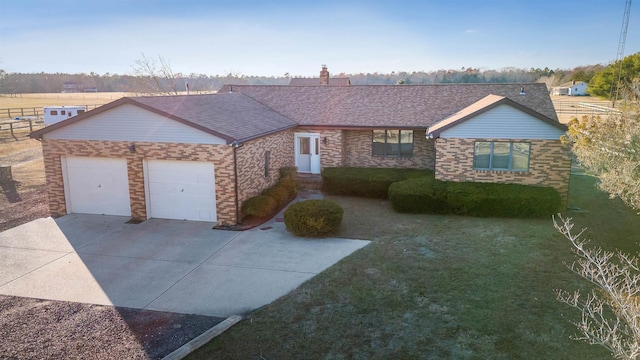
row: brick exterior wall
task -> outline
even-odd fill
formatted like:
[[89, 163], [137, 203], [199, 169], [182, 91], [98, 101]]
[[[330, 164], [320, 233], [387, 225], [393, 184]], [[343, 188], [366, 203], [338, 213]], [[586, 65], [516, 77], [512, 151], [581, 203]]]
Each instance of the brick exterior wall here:
[[395, 157], [373, 156], [372, 151], [372, 141], [373, 132], [370, 130], [344, 130], [344, 152], [345, 156], [344, 166], [355, 167], [403, 168], [407, 168], [428, 169], [433, 170], [435, 166], [435, 153], [434, 140], [426, 138], [424, 130], [416, 130], [413, 134], [414, 145], [412, 157]]
[[[283, 167], [290, 167], [294, 166], [294, 142], [293, 131], [283, 131], [278, 133], [256, 139], [245, 143], [237, 149], [238, 179], [238, 196], [240, 205], [247, 199], [254, 196], [259, 195], [261, 191], [275, 184], [279, 179], [279, 169]], [[270, 151], [268, 176], [265, 178], [265, 152]]]
[[[295, 130], [295, 133], [316, 133], [320, 134], [320, 155], [321, 169], [328, 167], [337, 167], [344, 166], [344, 156], [345, 152], [344, 147], [344, 131], [337, 129], [322, 129], [306, 127], [300, 127]], [[292, 153], [295, 151], [292, 144]], [[325, 144], [324, 138], [327, 139]]]
[[67, 213], [62, 172], [61, 157], [66, 155], [79, 156], [118, 158], [127, 159], [130, 199], [132, 218], [139, 220], [147, 220], [144, 183], [143, 160], [168, 160], [205, 161], [214, 163], [217, 219], [218, 224], [233, 224], [237, 223], [235, 203], [235, 186], [233, 156], [233, 149], [227, 145], [220, 145], [136, 142], [136, 153], [129, 152], [130, 142], [106, 141], [89, 141], [55, 140], [43, 139], [42, 143], [48, 189], [49, 204], [50, 212], [53, 216], [59, 216]]
[[506, 141], [502, 139], [448, 139], [441, 138], [436, 141], [436, 157], [435, 175], [437, 179], [448, 181], [454, 181], [510, 183], [551, 187], [555, 188], [559, 193], [563, 201], [563, 206], [566, 206], [568, 196], [571, 161], [569, 149], [558, 140], [517, 140], [531, 143], [529, 171], [525, 172], [517, 172], [486, 170], [473, 170], [474, 145], [475, 141]]

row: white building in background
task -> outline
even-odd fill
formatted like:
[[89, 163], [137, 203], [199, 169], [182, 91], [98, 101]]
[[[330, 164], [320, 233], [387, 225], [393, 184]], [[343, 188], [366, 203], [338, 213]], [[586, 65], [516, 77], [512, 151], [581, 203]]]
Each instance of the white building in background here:
[[50, 107], [44, 107], [44, 122], [45, 126], [46, 126], [65, 120], [69, 118], [86, 112], [86, 106], [52, 106]]
[[587, 95], [587, 84], [584, 82], [578, 82], [574, 80], [560, 85], [552, 88], [552, 95], [558, 95], [579, 96], [583, 96]]

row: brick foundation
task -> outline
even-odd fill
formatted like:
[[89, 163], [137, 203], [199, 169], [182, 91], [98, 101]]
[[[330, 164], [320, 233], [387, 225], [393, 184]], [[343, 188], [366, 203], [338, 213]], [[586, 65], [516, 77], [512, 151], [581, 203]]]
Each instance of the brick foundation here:
[[475, 141], [506, 141], [495, 139], [461, 139], [441, 138], [436, 141], [436, 154], [435, 175], [437, 179], [448, 181], [456, 181], [508, 183], [552, 187], [558, 191], [563, 201], [563, 206], [566, 206], [568, 195], [571, 160], [569, 149], [558, 140], [517, 140], [531, 143], [531, 149], [529, 171], [523, 172], [484, 170], [473, 170], [474, 145]]

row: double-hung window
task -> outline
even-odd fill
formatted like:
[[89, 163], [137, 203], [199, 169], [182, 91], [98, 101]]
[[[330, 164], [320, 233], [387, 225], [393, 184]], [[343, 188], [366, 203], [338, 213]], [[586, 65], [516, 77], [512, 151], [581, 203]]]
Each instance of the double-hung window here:
[[413, 130], [373, 130], [372, 155], [377, 156], [404, 157], [411, 157], [413, 154]]
[[521, 171], [528, 171], [529, 167], [530, 149], [530, 143], [522, 142], [487, 142], [477, 141], [474, 147], [474, 169], [479, 170]]

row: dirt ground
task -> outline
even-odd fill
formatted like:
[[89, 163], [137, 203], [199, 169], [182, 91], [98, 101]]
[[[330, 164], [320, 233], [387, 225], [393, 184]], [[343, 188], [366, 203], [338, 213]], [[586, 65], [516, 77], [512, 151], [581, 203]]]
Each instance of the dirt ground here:
[[161, 359], [184, 344], [222, 321], [220, 318], [142, 310], [85, 304], [5, 296], [0, 295], [0, 359]]
[[[6, 296], [0, 295], [0, 359], [160, 359], [217, 324], [224, 319], [211, 317], [132, 309]], [[27, 131], [19, 132], [14, 139], [7, 130], [0, 130], [0, 166], [11, 165], [14, 182], [2, 183], [2, 195], [0, 199], [0, 231], [15, 227], [38, 218], [49, 216], [42, 153], [40, 142], [27, 138]]]
[[28, 132], [24, 130], [16, 132], [16, 137], [11, 137], [9, 131], [0, 129], [0, 166], [10, 165], [13, 181], [0, 183], [3, 196], [0, 196], [0, 232], [39, 218], [49, 216], [41, 145], [39, 141], [27, 138]]

